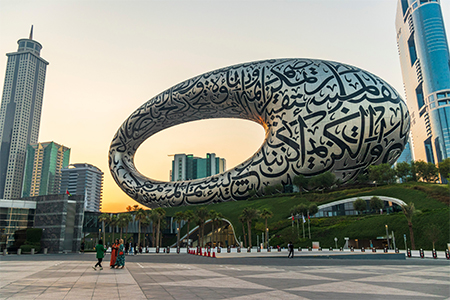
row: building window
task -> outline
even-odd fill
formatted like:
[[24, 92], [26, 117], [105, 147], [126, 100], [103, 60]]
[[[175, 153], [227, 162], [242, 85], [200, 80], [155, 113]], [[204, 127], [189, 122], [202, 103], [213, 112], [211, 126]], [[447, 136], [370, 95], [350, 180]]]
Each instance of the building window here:
[[415, 61], [417, 60], [417, 56], [415, 44], [414, 37], [412, 34], [410, 38], [408, 41], [408, 45], [410, 56], [411, 61], [411, 65], [414, 65]]
[[418, 106], [419, 111], [422, 107], [423, 107], [425, 103], [424, 104], [424, 99], [422, 87], [422, 82], [416, 89], [416, 94]]

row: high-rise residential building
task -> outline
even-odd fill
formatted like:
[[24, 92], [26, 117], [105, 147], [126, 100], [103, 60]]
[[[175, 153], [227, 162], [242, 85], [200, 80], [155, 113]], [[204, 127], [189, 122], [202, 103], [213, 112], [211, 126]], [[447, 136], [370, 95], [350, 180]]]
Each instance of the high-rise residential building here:
[[19, 199], [21, 195], [24, 168], [27, 145], [38, 142], [38, 138], [46, 72], [48, 62], [40, 57], [40, 52], [43, 46], [33, 39], [33, 27], [28, 38], [18, 40], [18, 48], [17, 52], [7, 53], [7, 58], [8, 56], [0, 113], [0, 198], [9, 199]]
[[202, 178], [221, 173], [226, 170], [226, 161], [224, 158], [216, 157], [215, 153], [207, 153], [205, 158], [194, 157], [192, 154], [175, 154], [172, 163], [171, 177], [171, 181], [190, 180]]
[[68, 193], [72, 195], [85, 195], [84, 211], [100, 212], [102, 198], [103, 176], [103, 172], [98, 168], [90, 164], [84, 163], [78, 163], [76, 164], [71, 164], [66, 168], [62, 169], [61, 186], [60, 193]]
[[58, 144], [53, 142], [44, 142], [46, 143], [29, 144], [27, 150], [26, 161], [24, 175], [22, 194], [22, 197], [31, 197], [35, 196], [56, 194], [60, 193], [61, 177], [61, 170], [69, 165], [70, 153], [70, 148]]
[[398, 0], [396, 21], [397, 41], [408, 108], [411, 116], [411, 126], [410, 145], [413, 159], [436, 163], [450, 157], [450, 63], [448, 43], [443, 22], [443, 17], [439, 0]]

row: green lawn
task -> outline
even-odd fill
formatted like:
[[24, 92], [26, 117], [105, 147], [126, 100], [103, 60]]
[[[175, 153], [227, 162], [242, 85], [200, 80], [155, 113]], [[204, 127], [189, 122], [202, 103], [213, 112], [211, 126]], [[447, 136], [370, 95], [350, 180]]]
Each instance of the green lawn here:
[[[322, 247], [334, 246], [334, 236], [342, 241], [345, 236], [351, 239], [372, 239], [378, 236], [385, 236], [385, 225], [389, 225], [389, 232], [394, 231], [399, 248], [404, 248], [403, 234], [407, 235], [408, 242], [410, 241], [407, 221], [402, 212], [388, 215], [371, 215], [319, 218], [311, 218], [311, 226], [312, 240], [297, 239], [297, 232], [293, 232], [289, 218], [291, 208], [301, 203], [307, 204], [314, 203], [319, 205], [346, 198], [371, 195], [387, 196], [400, 199], [407, 203], [413, 202], [415, 206], [421, 213], [416, 214], [413, 219], [413, 225], [416, 248], [432, 249], [432, 244], [427, 234], [427, 229], [432, 223], [438, 227], [439, 238], [436, 244], [436, 249], [444, 250], [449, 240], [450, 214], [449, 210], [450, 196], [449, 186], [445, 185], [421, 183], [406, 183], [404, 184], [396, 184], [379, 187], [369, 187], [357, 189], [350, 189], [321, 193], [286, 194], [273, 197], [266, 197], [234, 202], [229, 202], [207, 205], [208, 208], [222, 213], [234, 225], [237, 236], [242, 235], [242, 226], [237, 219], [245, 207], [260, 209], [266, 208], [272, 211], [274, 216], [268, 220], [271, 244], [285, 246], [288, 241], [292, 240], [296, 246], [311, 247], [311, 241], [319, 241]], [[253, 222], [252, 231], [252, 240], [256, 241], [256, 234], [261, 235], [264, 229], [264, 220], [260, 219]], [[191, 207], [166, 208], [167, 216], [173, 215], [178, 211], [184, 211], [188, 209], [195, 210], [197, 206]], [[182, 234], [186, 233], [186, 226], [182, 229]], [[192, 229], [196, 224], [191, 224]]]

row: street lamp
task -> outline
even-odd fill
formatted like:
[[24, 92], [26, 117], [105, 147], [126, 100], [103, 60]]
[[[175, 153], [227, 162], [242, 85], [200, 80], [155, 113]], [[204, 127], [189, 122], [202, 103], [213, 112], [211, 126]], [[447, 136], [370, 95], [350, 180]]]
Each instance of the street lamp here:
[[388, 225], [385, 225], [386, 231], [386, 236], [388, 245], [388, 249], [390, 249], [390, 244], [388, 232]]
[[338, 238], [336, 237], [334, 238], [335, 244], [335, 249], [339, 248], [337, 246], [337, 244]]

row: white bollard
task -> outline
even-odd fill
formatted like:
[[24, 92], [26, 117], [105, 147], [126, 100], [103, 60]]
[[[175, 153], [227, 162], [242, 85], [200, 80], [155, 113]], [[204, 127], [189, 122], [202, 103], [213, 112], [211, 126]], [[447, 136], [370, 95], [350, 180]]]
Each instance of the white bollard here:
[[21, 249], [19, 249], [21, 248], [17, 249], [17, 255], [21, 255]]
[[35, 253], [35, 249], [33, 247], [31, 250], [31, 255], [34, 255]]

